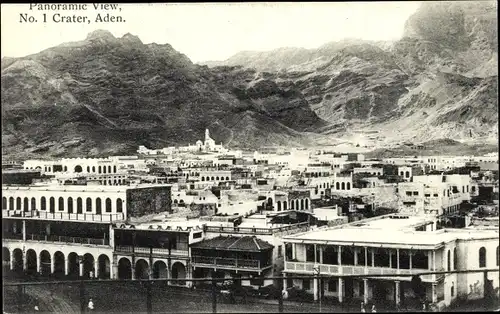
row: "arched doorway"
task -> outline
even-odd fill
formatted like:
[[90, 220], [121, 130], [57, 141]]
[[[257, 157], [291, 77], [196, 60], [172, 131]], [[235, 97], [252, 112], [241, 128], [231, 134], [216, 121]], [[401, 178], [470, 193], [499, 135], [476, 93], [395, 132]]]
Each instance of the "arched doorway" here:
[[168, 274], [167, 265], [162, 261], [156, 261], [153, 266], [153, 277], [156, 278], [168, 278]]
[[65, 267], [64, 262], [65, 264], [65, 258], [64, 254], [60, 251], [56, 251], [58, 252], [55, 252], [53, 257], [54, 261], [54, 275], [58, 277], [63, 277], [65, 274]]
[[77, 254], [73, 252], [68, 254], [68, 276], [71, 278], [78, 278], [79, 276], [79, 258]]
[[95, 261], [93, 255], [92, 255], [88, 253], [83, 255], [83, 277], [86, 278], [91, 278], [90, 273], [91, 272], [93, 272], [94, 275], [92, 276], [95, 276], [94, 263]]
[[135, 278], [138, 279], [148, 279], [149, 277], [149, 266], [147, 262], [143, 259], [139, 259], [136, 263], [135, 270]]
[[110, 260], [108, 256], [104, 254], [101, 254], [98, 258], [98, 277], [102, 279], [109, 279], [110, 277]]
[[[182, 263], [178, 262], [177, 262], [173, 264], [172, 269], [172, 278], [175, 279], [185, 279], [186, 277], [186, 272], [185, 267]], [[184, 281], [175, 281], [174, 279], [173, 283], [176, 284], [180, 285], [184, 285], [187, 283]]]
[[40, 273], [45, 276], [50, 275], [51, 273], [51, 256], [49, 252], [45, 250], [43, 250], [40, 254]]
[[26, 267], [26, 272], [29, 274], [33, 274], [37, 273], [37, 256], [36, 252], [32, 249], [28, 249], [26, 253], [27, 264]]
[[3, 247], [2, 250], [2, 265], [4, 273], [7, 273], [9, 270], [10, 272], [10, 258], [11, 258], [9, 249], [5, 247]]
[[23, 254], [21, 249], [14, 249], [12, 253], [13, 255], [13, 260], [14, 266], [13, 264], [14, 271], [18, 272], [22, 272], [23, 270]]
[[125, 258], [121, 258], [118, 263], [118, 278], [121, 279], [131, 279], [132, 270], [131, 267], [131, 263], [129, 259]]

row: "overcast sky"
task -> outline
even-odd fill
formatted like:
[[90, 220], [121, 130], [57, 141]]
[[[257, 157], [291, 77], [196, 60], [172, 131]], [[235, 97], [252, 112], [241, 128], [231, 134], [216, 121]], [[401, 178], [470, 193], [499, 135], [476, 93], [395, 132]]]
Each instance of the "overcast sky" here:
[[[119, 38], [127, 33], [135, 34], [145, 43], [155, 42], [159, 44], [169, 43], [178, 51], [185, 54], [194, 62], [213, 60], [224, 60], [240, 51], [250, 50], [263, 51], [283, 47], [295, 47], [314, 48], [331, 41], [336, 41], [345, 38], [358, 38], [370, 40], [393, 40], [401, 37], [405, 21], [419, 7], [419, 2], [407, 1], [393, 2], [309, 3], [286, 3], [160, 4], [121, 4], [121, 16], [127, 21], [123, 23], [93, 23], [88, 24], [68, 23], [55, 23], [51, 21], [53, 13], [85, 15], [93, 19], [99, 11], [94, 10], [91, 4], [87, 5], [87, 11], [29, 11], [29, 4], [1, 4], [1, 55], [11, 57], [25, 56], [65, 42], [83, 40], [89, 32], [98, 29], [106, 29]], [[38, 17], [39, 23], [19, 23], [22, 12]], [[42, 13], [47, 13], [48, 23], [42, 23]]]

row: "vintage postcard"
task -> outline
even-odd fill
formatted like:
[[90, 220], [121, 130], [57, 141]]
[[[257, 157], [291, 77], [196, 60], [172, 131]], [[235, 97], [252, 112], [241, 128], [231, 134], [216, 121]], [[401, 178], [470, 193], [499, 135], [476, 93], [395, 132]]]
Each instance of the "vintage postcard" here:
[[183, 313], [445, 311], [500, 310], [499, 281], [498, 48], [497, 1], [378, 1], [374, 2], [132, 3], [35, 3], [1, 4], [2, 239], [4, 313], [58, 312]]

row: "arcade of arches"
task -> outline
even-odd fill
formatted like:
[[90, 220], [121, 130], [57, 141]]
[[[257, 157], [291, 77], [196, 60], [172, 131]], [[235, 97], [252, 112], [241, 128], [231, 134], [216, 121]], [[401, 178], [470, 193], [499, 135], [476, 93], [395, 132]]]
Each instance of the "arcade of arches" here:
[[57, 212], [63, 212], [73, 214], [91, 213], [100, 214], [104, 213], [108, 214], [115, 213], [123, 213], [125, 205], [125, 201], [124, 198], [116, 197], [65, 197], [61, 196], [57, 197], [42, 196], [38, 197], [25, 198], [9, 196], [11, 197], [3, 196], [2, 199], [2, 210], [22, 210], [26, 212], [36, 210], [48, 211], [52, 213]]
[[132, 271], [132, 266], [133, 264], [131, 259], [127, 257], [122, 257], [118, 259], [118, 279], [165, 279], [169, 278], [172, 279], [172, 284], [182, 285], [186, 285], [186, 281], [180, 281], [178, 282], [174, 279], [182, 279], [189, 278], [188, 270], [183, 262], [177, 261], [173, 262], [170, 268], [167, 266], [169, 261], [157, 259], [154, 260], [152, 270], [148, 260], [144, 258], [139, 258], [135, 260], [135, 267]]
[[[296, 210], [306, 210], [310, 209], [310, 202], [309, 198], [306, 198], [302, 199], [294, 199], [286, 201], [277, 201], [276, 203], [276, 207], [277, 211]], [[270, 197], [267, 202], [267, 204], [272, 206], [272, 200]]]
[[39, 253], [32, 249], [27, 249], [25, 253], [19, 248], [11, 250], [6, 247], [2, 247], [2, 253], [4, 270], [8, 270], [20, 273], [24, 272], [30, 274], [40, 273], [43, 276], [50, 276], [61, 277], [66, 276], [72, 278], [92, 278], [111, 279], [113, 274], [109, 256], [105, 254], [95, 256], [89, 253], [79, 256], [76, 252], [71, 252], [66, 254], [58, 250], [52, 254], [46, 250], [41, 250]]

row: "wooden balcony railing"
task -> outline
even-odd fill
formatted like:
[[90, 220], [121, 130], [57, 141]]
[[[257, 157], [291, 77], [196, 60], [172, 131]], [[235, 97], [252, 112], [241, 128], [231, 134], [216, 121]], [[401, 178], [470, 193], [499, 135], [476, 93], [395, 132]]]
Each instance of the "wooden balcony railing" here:
[[[385, 267], [381, 267], [344, 265], [337, 265], [319, 264], [320, 270], [320, 274], [337, 275], [387, 275], [388, 277], [399, 274], [404, 275], [404, 274], [411, 275], [429, 271], [426, 269], [400, 269]], [[297, 273], [310, 273], [314, 272], [314, 267], [315, 263], [311, 262], [287, 262], [285, 264], [285, 271], [289, 271]], [[435, 281], [440, 275], [423, 275], [421, 277], [422, 281]], [[411, 279], [408, 275], [408, 280]]]
[[2, 218], [14, 218], [18, 217], [27, 218], [46, 219], [51, 220], [65, 220], [78, 221], [101, 222], [109, 222], [122, 221], [126, 219], [124, 213], [108, 214], [79, 213], [50, 212], [44, 211], [33, 211], [11, 210], [2, 210]]
[[263, 265], [260, 260], [245, 259], [229, 258], [216, 257], [200, 256], [192, 256], [192, 261], [193, 265], [198, 266], [206, 266], [226, 268], [252, 269], [261, 269], [267, 267], [271, 265]]
[[[150, 248], [144, 247], [137, 247], [137, 245], [134, 249], [132, 246], [123, 246], [117, 245], [115, 249], [117, 252], [130, 253], [134, 252], [135, 254], [144, 255], [149, 255], [151, 252]], [[153, 248], [152, 250], [152, 254], [154, 255], [169, 256], [169, 250], [164, 248]], [[180, 256], [187, 257], [189, 254], [188, 250], [181, 250], [171, 249], [170, 252], [170, 256]]]
[[[103, 239], [98, 238], [78, 237], [64, 236], [52, 235], [28, 234], [26, 234], [26, 241], [33, 241], [54, 242], [71, 243], [89, 245], [102, 245], [107, 246], [110, 244], [108, 238], [101, 238]], [[23, 239], [22, 235], [17, 234], [15, 235], [3, 235], [8, 239], [16, 239], [21, 240]]]

